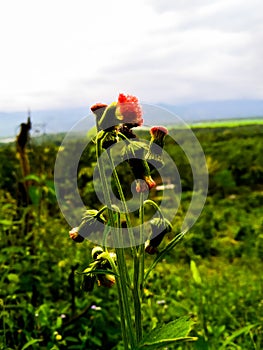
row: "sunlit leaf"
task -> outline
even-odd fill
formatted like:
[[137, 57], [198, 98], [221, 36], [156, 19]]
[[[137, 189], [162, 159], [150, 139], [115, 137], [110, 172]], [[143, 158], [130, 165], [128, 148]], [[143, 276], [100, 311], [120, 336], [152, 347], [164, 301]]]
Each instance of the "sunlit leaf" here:
[[194, 281], [197, 285], [201, 285], [202, 283], [201, 277], [198, 269], [196, 264], [194, 260], [191, 260], [190, 263], [190, 267]]
[[157, 328], [153, 329], [142, 341], [136, 349], [158, 349], [163, 348], [168, 345], [185, 341], [194, 341], [198, 338], [188, 336], [189, 333], [194, 322], [187, 316], [183, 316], [183, 317]]
[[43, 341], [43, 339], [33, 339], [31, 340], [24, 345], [21, 350], [24, 350], [28, 348], [32, 345], [37, 343]]

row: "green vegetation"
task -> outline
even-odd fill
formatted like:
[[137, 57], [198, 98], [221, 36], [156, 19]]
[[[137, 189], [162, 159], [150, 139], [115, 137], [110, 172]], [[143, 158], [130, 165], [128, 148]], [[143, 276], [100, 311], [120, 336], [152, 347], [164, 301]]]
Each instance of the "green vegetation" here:
[[[182, 316], [191, 316], [196, 323], [190, 335], [199, 337], [198, 341], [174, 347], [166, 346], [167, 350], [176, 349], [216, 350], [221, 349], [260, 350], [263, 346], [262, 326], [263, 322], [263, 277], [262, 273], [263, 251], [262, 215], [263, 195], [263, 125], [256, 123], [252, 125], [194, 127], [194, 131], [204, 150], [209, 172], [209, 193], [203, 212], [194, 226], [176, 248], [159, 263], [147, 282], [143, 307], [143, 325], [148, 331], [158, 325], [172, 321]], [[108, 288], [96, 287], [92, 293], [85, 293], [80, 289], [81, 276], [75, 272], [83, 270], [90, 262], [93, 245], [87, 241], [80, 245], [74, 244], [68, 234], [70, 228], [63, 217], [57, 204], [53, 181], [53, 171], [59, 144], [57, 138], [54, 143], [51, 138], [41, 143], [31, 140], [28, 153], [31, 169], [26, 181], [31, 181], [30, 202], [24, 203], [22, 187], [24, 182], [14, 144], [7, 144], [0, 147], [0, 219], [1, 241], [0, 264], [1, 268], [0, 287], [0, 349], [48, 349], [52, 350], [81, 349], [122, 349], [120, 324], [117, 318], [118, 310], [116, 287]], [[183, 192], [180, 206], [174, 221], [174, 232], [178, 231], [190, 201], [193, 184], [190, 165], [181, 149], [168, 134], [166, 145], [178, 168]], [[85, 151], [80, 162], [78, 176], [79, 191], [88, 208], [100, 207], [92, 184], [95, 153], [93, 148]], [[184, 131], [171, 128], [170, 135], [184, 140]], [[163, 246], [173, 237], [173, 232], [162, 241]], [[148, 255], [144, 265], [149, 266], [153, 258]], [[72, 153], [78, 142], [72, 140]], [[120, 170], [120, 178], [125, 178]], [[127, 180], [131, 174], [125, 174]]]
[[252, 118], [246, 119], [248, 118], [240, 119], [225, 119], [210, 121], [205, 121], [192, 124], [191, 126], [193, 129], [202, 127], [205, 128], [210, 127], [214, 128], [219, 127], [232, 127], [257, 125], [258, 124], [262, 125], [263, 123], [263, 119], [259, 117], [260, 118]]

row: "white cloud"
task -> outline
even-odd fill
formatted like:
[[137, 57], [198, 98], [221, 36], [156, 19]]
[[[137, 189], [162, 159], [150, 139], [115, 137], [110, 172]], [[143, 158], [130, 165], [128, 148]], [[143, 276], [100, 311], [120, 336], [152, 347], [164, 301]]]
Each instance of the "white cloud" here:
[[1, 4], [0, 13], [0, 43], [1, 47], [0, 70], [0, 110], [39, 109], [59, 107], [82, 106], [98, 101], [110, 102], [121, 91], [138, 95], [145, 103], [166, 102], [171, 103], [185, 101], [240, 98], [263, 98], [261, 58], [263, 4], [258, 0], [244, 1], [246, 0], [182, 1], [136, 0], [132, 2], [116, 0], [110, 2], [101, 0], [94, 2], [83, 0], [50, 0], [42, 1], [26, 0], [22, 1], [12, 0]]

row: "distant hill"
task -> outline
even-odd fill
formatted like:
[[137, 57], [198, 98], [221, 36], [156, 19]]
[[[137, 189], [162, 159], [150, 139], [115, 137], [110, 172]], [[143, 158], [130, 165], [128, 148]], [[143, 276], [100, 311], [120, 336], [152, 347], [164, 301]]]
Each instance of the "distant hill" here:
[[[200, 102], [174, 105], [168, 104], [159, 104], [159, 106], [182, 118], [186, 123], [192, 123], [209, 120], [246, 118], [249, 117], [263, 117], [263, 100], [231, 100], [229, 101], [218, 101]], [[69, 130], [81, 119], [90, 115], [89, 107], [73, 108], [69, 109], [32, 111], [31, 116], [33, 127], [33, 133], [54, 133], [65, 132]], [[18, 133], [20, 123], [25, 122], [27, 118], [27, 111], [22, 112], [0, 113], [0, 138], [13, 137]], [[155, 123], [172, 124], [171, 115], [164, 114], [163, 116], [151, 116], [145, 118], [145, 123], [148, 125]], [[93, 126], [95, 122], [94, 118], [87, 118], [87, 129]]]
[[219, 101], [199, 102], [188, 104], [175, 105], [163, 104], [161, 106], [174, 113], [181, 117], [184, 121], [189, 122], [196, 122], [209, 120], [226, 119], [251, 118], [249, 117], [263, 117], [263, 100], [231, 100], [227, 101]]

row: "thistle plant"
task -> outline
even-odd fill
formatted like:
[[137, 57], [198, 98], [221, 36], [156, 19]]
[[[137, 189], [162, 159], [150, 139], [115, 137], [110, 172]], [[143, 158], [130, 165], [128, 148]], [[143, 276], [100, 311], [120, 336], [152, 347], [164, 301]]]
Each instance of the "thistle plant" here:
[[[157, 263], [161, 261], [166, 254], [175, 247], [185, 234], [186, 230], [175, 234], [171, 221], [166, 216], [159, 204], [150, 195], [157, 185], [154, 177], [160, 168], [165, 167], [165, 161], [163, 157], [163, 149], [168, 131], [164, 126], [153, 126], [150, 130], [150, 142], [143, 142], [136, 136], [136, 128], [140, 128], [143, 124], [143, 111], [136, 97], [129, 95], [120, 94], [117, 101], [110, 104], [98, 103], [92, 106], [91, 110], [95, 117], [97, 130], [95, 139], [97, 167], [103, 204], [99, 210], [87, 209], [80, 221], [79, 226], [72, 228], [69, 233], [74, 242], [80, 243], [98, 236], [102, 237], [100, 245], [96, 244], [90, 253], [91, 262], [82, 272], [82, 282], [81, 287], [84, 292], [91, 293], [96, 286], [117, 289], [123, 346], [124, 350], [165, 348], [169, 344], [196, 339], [189, 336], [193, 321], [187, 316], [178, 319], [151, 330], [146, 334], [142, 316], [142, 307], [146, 282]], [[128, 201], [116, 167], [119, 163], [128, 167], [134, 178], [133, 198]], [[173, 237], [166, 246], [161, 249], [163, 239], [167, 233], [172, 233]], [[146, 253], [151, 257], [151, 263], [146, 265]], [[149, 219], [149, 207], [153, 213]], [[111, 188], [115, 187], [115, 194]]]

